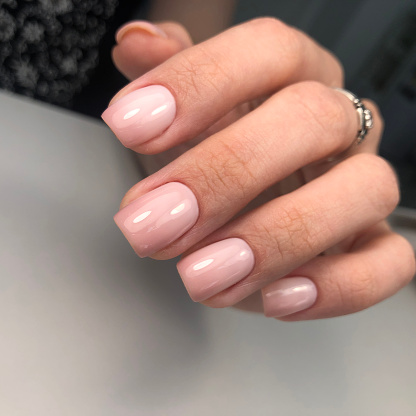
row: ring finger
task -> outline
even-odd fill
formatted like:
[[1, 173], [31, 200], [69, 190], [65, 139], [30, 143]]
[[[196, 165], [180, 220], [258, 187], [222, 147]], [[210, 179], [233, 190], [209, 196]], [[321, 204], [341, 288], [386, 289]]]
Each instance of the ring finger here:
[[398, 201], [398, 188], [395, 176], [390, 166], [382, 159], [375, 155], [359, 154], [345, 160], [320, 177], [287, 195], [282, 196], [231, 222], [197, 245], [203, 248], [193, 252], [178, 263], [178, 269], [192, 299], [196, 301], [208, 301], [209, 306], [223, 307], [235, 304], [273, 281], [285, 276], [320, 253], [349, 237], [376, 224], [387, 216], [394, 208]]

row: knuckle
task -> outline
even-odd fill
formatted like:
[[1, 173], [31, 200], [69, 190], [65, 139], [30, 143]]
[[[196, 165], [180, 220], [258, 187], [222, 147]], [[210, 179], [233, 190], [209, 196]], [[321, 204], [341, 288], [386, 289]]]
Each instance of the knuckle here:
[[316, 250], [316, 241], [317, 237], [311, 224], [307, 210], [298, 206], [293, 203], [289, 203], [275, 211], [270, 223], [263, 224], [259, 223], [254, 226], [253, 239], [255, 234], [259, 240], [257, 246], [263, 248], [265, 257], [270, 258], [270, 253], [273, 253], [273, 258], [287, 259], [304, 257], [305, 253], [310, 254]]
[[225, 85], [230, 82], [232, 76], [229, 72], [215, 55], [209, 52], [203, 44], [201, 44], [191, 50], [186, 50], [181, 53], [176, 60], [175, 64], [171, 68], [170, 82], [172, 86], [176, 86], [176, 93], [181, 96], [184, 101], [188, 98], [194, 102], [196, 96], [201, 99], [205, 98], [208, 91], [212, 90], [216, 93], [221, 93]]
[[415, 258], [415, 254], [413, 249], [409, 242], [402, 236], [395, 234], [395, 239], [391, 242], [395, 247], [394, 251], [400, 254], [400, 261], [395, 262], [395, 267], [392, 267], [389, 272], [384, 275], [374, 267], [373, 259], [366, 260], [362, 259], [355, 267], [350, 267], [347, 274], [341, 276], [337, 275], [335, 269], [330, 280], [330, 290], [339, 299], [339, 303], [343, 304], [343, 309], [349, 313], [357, 312], [369, 307], [392, 295], [405, 286], [414, 278], [416, 270]]
[[366, 153], [362, 153], [352, 157], [358, 165], [358, 169], [363, 171], [360, 176], [370, 182], [371, 191], [366, 194], [369, 199], [373, 209], [380, 214], [380, 219], [384, 218], [394, 210], [398, 204], [400, 199], [400, 194], [398, 178], [392, 166], [383, 158], [377, 155]]
[[344, 143], [345, 137], [350, 130], [349, 119], [344, 106], [342, 105], [335, 92], [326, 86], [316, 81], [305, 81], [293, 85], [287, 88], [292, 95], [293, 105], [300, 109], [296, 111], [308, 125], [314, 140], [319, 141], [320, 145], [326, 147], [325, 152], [339, 150], [340, 146]]
[[[216, 189], [221, 189], [225, 195], [233, 194], [234, 201], [237, 194], [241, 199], [246, 199], [246, 193], [249, 192], [252, 183], [256, 183], [257, 181], [255, 173], [252, 169], [250, 161], [251, 159], [251, 153], [247, 147], [240, 145], [236, 141], [230, 142], [222, 141], [220, 150], [213, 153], [208, 167], [213, 173], [213, 182]], [[231, 188], [235, 191], [230, 192]]]
[[325, 288], [325, 292], [331, 293], [331, 296], [334, 300], [334, 305], [345, 313], [354, 313], [362, 310], [370, 306], [378, 301], [379, 289], [374, 275], [373, 268], [368, 264], [362, 262], [358, 265], [350, 266], [347, 273], [340, 273], [335, 264], [326, 265], [326, 274], [329, 278], [322, 282]]
[[214, 161], [216, 156], [205, 152], [203, 160], [197, 156], [191, 164], [184, 166], [184, 172], [180, 175], [187, 177], [189, 182], [194, 182], [198, 184], [198, 189], [200, 194], [205, 196], [209, 195], [210, 199], [219, 200], [223, 194], [222, 190], [225, 186], [223, 175]]
[[289, 65], [288, 71], [288, 76], [293, 75], [300, 67], [304, 58], [305, 36], [298, 30], [290, 26], [279, 19], [274, 17], [259, 17], [251, 20], [247, 22], [248, 27], [252, 30], [253, 36], [261, 42], [268, 44], [274, 44], [278, 43], [282, 50], [282, 59], [285, 59]]
[[350, 273], [347, 282], [340, 282], [341, 287], [338, 289], [343, 293], [342, 297], [344, 304], [350, 312], [358, 312], [376, 303], [379, 299], [379, 291], [377, 283], [377, 279], [375, 279], [371, 266], [363, 262], [358, 270], [355, 270], [354, 273]]
[[240, 200], [245, 201], [248, 193], [252, 187], [251, 184], [257, 181], [255, 173], [251, 171], [250, 160], [250, 153], [247, 148], [223, 141], [220, 146], [213, 148], [206, 146], [200, 148], [201, 154], [196, 154], [192, 159], [191, 167], [188, 163], [183, 174], [193, 181], [197, 181], [200, 192], [212, 195], [217, 199], [235, 204]]
[[170, 84], [177, 87], [177, 92], [181, 94], [183, 99], [191, 95], [201, 94], [198, 79], [200, 76], [201, 66], [194, 61], [191, 57], [186, 54], [182, 54], [182, 59], [178, 59], [176, 63], [172, 67], [171, 77]]
[[272, 36], [273, 37], [280, 37], [281, 34], [288, 30], [289, 30], [289, 26], [285, 23], [279, 19], [271, 16], [267, 16], [265, 17], [259, 17], [248, 21], [247, 24], [249, 26], [256, 32], [256, 34], [264, 35], [268, 37]]

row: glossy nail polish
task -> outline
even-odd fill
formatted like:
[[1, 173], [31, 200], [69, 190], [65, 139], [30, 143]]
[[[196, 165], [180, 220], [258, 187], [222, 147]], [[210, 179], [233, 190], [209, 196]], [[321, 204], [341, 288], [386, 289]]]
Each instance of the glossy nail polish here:
[[118, 212], [114, 217], [116, 223], [127, 239], [137, 254], [141, 257], [147, 257], [166, 247], [180, 237], [196, 223], [199, 213], [198, 204], [195, 196], [189, 188], [181, 183], [173, 182], [161, 186], [149, 192], [131, 203]]
[[174, 97], [168, 89], [159, 85], [152, 85], [134, 91], [121, 98], [104, 111], [102, 118], [122, 143], [125, 147], [133, 147], [146, 142], [158, 136], [162, 133], [170, 126], [174, 119], [176, 114], [176, 105]]
[[177, 266], [179, 273], [190, 296], [196, 302], [202, 301], [210, 297], [215, 295], [240, 281], [250, 273], [254, 266], [254, 256], [252, 251], [248, 244], [243, 240], [238, 238], [230, 238], [215, 243], [201, 249], [191, 254], [180, 261]]
[[167, 38], [167, 36], [165, 32], [157, 26], [147, 21], [134, 21], [128, 23], [124, 25], [117, 31], [116, 36], [116, 42], [119, 43], [122, 41], [123, 37], [129, 33], [135, 32], [144, 33], [149, 35], [158, 37]]
[[302, 277], [289, 277], [278, 280], [263, 290], [263, 300], [264, 314], [269, 317], [281, 317], [295, 313], [306, 309], [310, 307], [315, 303], [317, 296], [317, 290], [315, 284], [309, 279]]

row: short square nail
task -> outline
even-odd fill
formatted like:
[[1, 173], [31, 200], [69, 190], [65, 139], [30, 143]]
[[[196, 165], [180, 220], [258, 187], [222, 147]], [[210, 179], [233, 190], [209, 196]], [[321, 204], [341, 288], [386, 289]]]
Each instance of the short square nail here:
[[186, 186], [177, 182], [172, 182], [161, 186], [149, 192], [131, 203], [118, 212], [114, 217], [115, 222], [127, 239], [137, 254], [141, 257], [146, 257], [155, 253], [166, 247], [180, 237], [196, 223], [199, 213], [198, 204], [195, 196], [191, 190]]
[[306, 309], [310, 307], [315, 303], [317, 296], [317, 290], [315, 285], [310, 279], [302, 277], [289, 277], [278, 280], [263, 290], [263, 300], [264, 314], [269, 317], [283, 317]]
[[191, 254], [180, 261], [177, 266], [179, 273], [190, 296], [194, 301], [199, 302], [209, 298], [230, 287], [249, 275], [254, 266], [254, 256], [252, 251], [248, 244], [243, 240], [238, 238], [231, 238], [214, 243]]
[[104, 111], [102, 118], [122, 143], [125, 147], [133, 147], [146, 142], [158, 136], [166, 130], [172, 123], [176, 114], [176, 105], [174, 97], [168, 89], [160, 85], [152, 85], [134, 91], [121, 98]]

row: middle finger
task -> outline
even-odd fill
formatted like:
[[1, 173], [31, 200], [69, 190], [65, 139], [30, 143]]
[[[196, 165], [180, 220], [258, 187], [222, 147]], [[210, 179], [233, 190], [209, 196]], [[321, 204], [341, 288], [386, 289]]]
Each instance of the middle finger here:
[[177, 256], [226, 223], [264, 190], [304, 166], [345, 149], [354, 141], [357, 133], [357, 114], [349, 100], [337, 91], [318, 83], [309, 81], [289, 86], [273, 96], [259, 107], [238, 121], [194, 147], [158, 172], [142, 181], [127, 194], [123, 204], [128, 204], [115, 217], [116, 222], [138, 255], [163, 259]]

